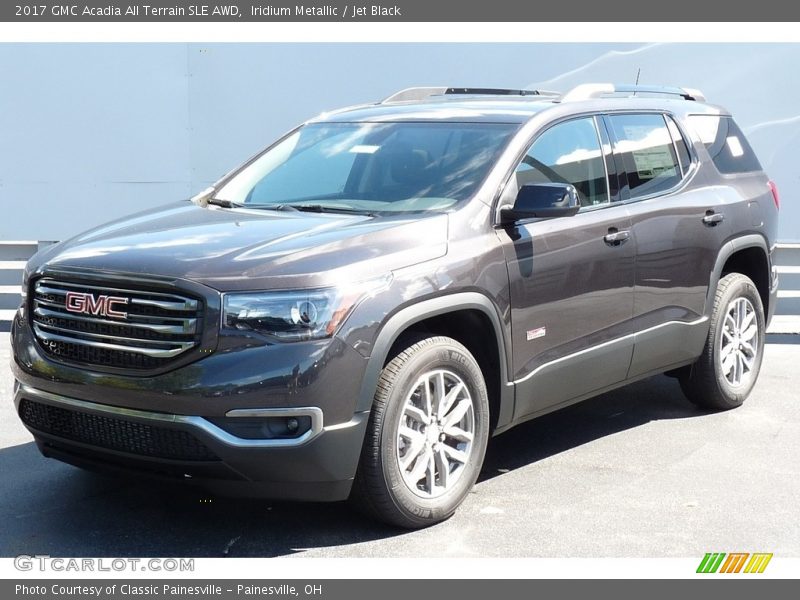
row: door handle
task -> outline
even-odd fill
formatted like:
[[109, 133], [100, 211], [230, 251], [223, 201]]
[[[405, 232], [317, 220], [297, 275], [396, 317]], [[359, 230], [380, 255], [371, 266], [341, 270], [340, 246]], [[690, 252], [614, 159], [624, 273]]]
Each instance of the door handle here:
[[612, 227], [604, 237], [605, 243], [612, 246], [618, 246], [622, 244], [630, 238], [630, 232], [626, 230], [618, 230]]
[[717, 213], [712, 210], [708, 210], [702, 220], [705, 225], [711, 227], [715, 226], [724, 220], [724, 214], [720, 213]]

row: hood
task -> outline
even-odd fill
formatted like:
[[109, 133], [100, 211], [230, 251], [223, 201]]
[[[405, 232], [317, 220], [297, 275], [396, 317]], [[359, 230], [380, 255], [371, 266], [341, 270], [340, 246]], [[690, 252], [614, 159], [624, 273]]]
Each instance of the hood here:
[[440, 257], [447, 252], [447, 214], [382, 216], [349, 215], [238, 209], [202, 208], [186, 201], [132, 216], [97, 228], [49, 248], [33, 258], [28, 270], [33, 271], [43, 266], [87, 269], [120, 273], [156, 275], [193, 280], [222, 291], [291, 288], [320, 287], [375, 277], [393, 270]]

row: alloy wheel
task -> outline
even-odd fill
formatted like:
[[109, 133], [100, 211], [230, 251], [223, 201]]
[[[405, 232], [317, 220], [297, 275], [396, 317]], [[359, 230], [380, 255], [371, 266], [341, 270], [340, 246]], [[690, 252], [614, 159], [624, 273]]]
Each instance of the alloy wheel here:
[[439, 369], [426, 372], [419, 377], [406, 398], [401, 412], [397, 434], [397, 457], [403, 481], [412, 492], [422, 497], [433, 498], [440, 496], [453, 488], [465, 469], [471, 455], [475, 433], [475, 412], [471, 395], [463, 379], [451, 371]]
[[744, 385], [748, 382], [758, 357], [759, 345], [759, 336], [757, 315], [752, 303], [747, 298], [739, 297], [731, 301], [727, 308], [723, 323], [720, 343], [719, 362], [721, 371], [730, 385], [737, 387]]

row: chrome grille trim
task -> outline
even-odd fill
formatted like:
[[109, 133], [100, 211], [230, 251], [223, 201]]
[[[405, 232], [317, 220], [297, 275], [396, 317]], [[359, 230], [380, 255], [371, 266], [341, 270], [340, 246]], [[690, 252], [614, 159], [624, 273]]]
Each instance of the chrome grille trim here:
[[192, 343], [184, 344], [176, 348], [168, 349], [146, 348], [114, 344], [103, 342], [85, 340], [51, 333], [41, 329], [38, 325], [34, 324], [34, 330], [39, 338], [45, 342], [52, 341], [71, 343], [99, 348], [137, 353], [152, 357], [167, 358], [175, 356], [181, 353], [195, 344]]
[[[107, 286], [66, 281], [49, 277], [33, 282], [30, 297], [30, 317], [31, 325], [42, 349], [53, 359], [115, 368], [150, 369], [156, 368], [200, 344], [202, 329], [202, 302], [179, 293], [121, 288], [111, 283]], [[66, 294], [73, 291], [98, 296], [102, 295], [128, 298], [125, 318], [70, 311], [66, 309]]]
[[[116, 288], [77, 284], [61, 282], [54, 282], [54, 284], [63, 287], [86, 290], [95, 290], [101, 292], [111, 292], [131, 295], [131, 304], [147, 305], [177, 311], [196, 311], [198, 306], [197, 300], [187, 298], [177, 302], [173, 301], [157, 300], [132, 297], [136, 294], [170, 298], [176, 298], [176, 295], [153, 292], [146, 292]], [[57, 294], [65, 294], [66, 290], [37, 285], [34, 292], [37, 293], [56, 295]]]
[[[160, 333], [176, 335], [188, 334], [192, 334], [196, 332], [196, 319], [179, 319], [183, 323], [174, 325], [160, 324], [155, 324], [140, 322], [130, 323], [129, 326]], [[38, 306], [34, 311], [34, 315], [48, 318], [67, 318], [73, 320], [81, 321], [113, 326], [127, 325], [127, 323], [120, 321], [114, 321], [92, 317], [85, 316], [72, 313], [49, 310]], [[38, 301], [38, 304], [43, 304], [52, 305], [50, 303]]]
[[[197, 318], [178, 317], [134, 315], [138, 320], [134, 322], [118, 321], [108, 321], [117, 325], [122, 325], [126, 324], [138, 326], [144, 323], [149, 323], [153, 321], [160, 321], [177, 323], [181, 323], [183, 327], [187, 328], [186, 333], [192, 333], [191, 329]], [[53, 302], [36, 297], [36, 304], [42, 306], [46, 306], [58, 309], [62, 309], [62, 311], [57, 313], [59, 315], [65, 315], [73, 319], [78, 314], [66, 311], [64, 303]]]
[[181, 311], [196, 311], [197, 307], [197, 303], [194, 301], [187, 301], [184, 303], [180, 303], [137, 298], [131, 298], [131, 304], [151, 306], [162, 308], [166, 310]]
[[[81, 331], [77, 332], [72, 329], [50, 325], [46, 325], [47, 330], [70, 334], [74, 334], [78, 333], [83, 336], [99, 340], [99, 341], [110, 340], [119, 342], [116, 346], [127, 349], [131, 351], [137, 351], [141, 349], [137, 344], [145, 343], [154, 345], [159, 350], [158, 346], [179, 344], [185, 349], [192, 346], [194, 342], [170, 342], [155, 340], [143, 340], [139, 338], [133, 338], [114, 335], [94, 333]], [[45, 333], [39, 323], [34, 323], [34, 327], [38, 333]], [[79, 342], [89, 345], [91, 340], [86, 340], [80, 339]], [[73, 343], [74, 338], [69, 337], [64, 337]], [[42, 339], [46, 339], [43, 334]]]

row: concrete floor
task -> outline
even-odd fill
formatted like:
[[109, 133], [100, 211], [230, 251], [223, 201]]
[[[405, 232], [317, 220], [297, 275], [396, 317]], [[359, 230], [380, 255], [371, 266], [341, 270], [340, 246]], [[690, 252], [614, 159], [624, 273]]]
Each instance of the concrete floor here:
[[0, 555], [37, 554], [80, 556], [228, 556], [529, 557], [696, 557], [708, 551], [761, 551], [800, 557], [800, 523], [797, 500], [800, 496], [800, 351], [798, 336], [781, 337], [768, 345], [760, 381], [743, 408], [723, 413], [706, 414], [685, 401], [675, 381], [661, 375], [523, 425], [491, 441], [481, 479], [459, 512], [449, 521], [421, 532], [399, 532], [364, 519], [345, 504], [311, 505], [209, 498], [194, 490], [102, 477], [41, 457], [12, 409], [8, 335], [0, 335]]

